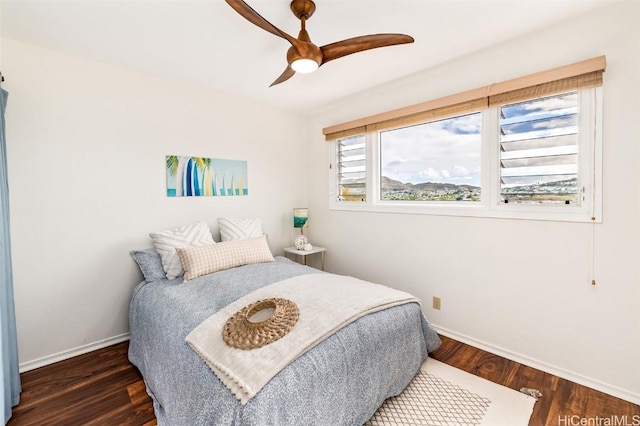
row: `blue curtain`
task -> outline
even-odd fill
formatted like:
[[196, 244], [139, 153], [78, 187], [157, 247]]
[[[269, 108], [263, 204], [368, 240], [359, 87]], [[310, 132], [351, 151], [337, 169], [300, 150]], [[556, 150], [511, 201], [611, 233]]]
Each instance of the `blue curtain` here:
[[2, 400], [2, 412], [5, 425], [11, 416], [13, 406], [18, 405], [21, 389], [18, 362], [17, 339], [15, 317], [10, 239], [8, 179], [6, 151], [5, 126], [5, 110], [8, 94], [5, 90], [0, 87], [0, 234], [0, 365], [0, 377], [2, 384], [0, 388], [0, 396]]

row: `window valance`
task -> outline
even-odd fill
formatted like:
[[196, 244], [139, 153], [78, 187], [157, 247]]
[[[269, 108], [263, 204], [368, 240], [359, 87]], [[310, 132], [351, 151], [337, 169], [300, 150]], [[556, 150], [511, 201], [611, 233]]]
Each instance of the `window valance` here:
[[323, 129], [326, 140], [333, 140], [377, 130], [387, 129], [402, 126], [478, 111], [486, 107], [506, 104], [541, 96], [602, 85], [604, 72], [606, 67], [606, 56], [598, 57], [486, 86], [406, 107], [331, 126]]

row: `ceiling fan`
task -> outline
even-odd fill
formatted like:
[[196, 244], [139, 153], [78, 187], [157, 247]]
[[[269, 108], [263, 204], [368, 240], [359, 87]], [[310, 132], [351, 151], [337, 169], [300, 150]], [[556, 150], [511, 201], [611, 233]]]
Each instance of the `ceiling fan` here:
[[287, 52], [287, 59], [288, 65], [284, 72], [273, 82], [271, 86], [284, 82], [293, 76], [296, 72], [309, 73], [328, 62], [350, 54], [381, 47], [410, 43], [414, 41], [413, 37], [403, 34], [375, 34], [356, 37], [336, 42], [320, 47], [312, 43], [306, 28], [306, 21], [313, 15], [316, 6], [312, 0], [292, 0], [290, 6], [293, 13], [301, 22], [301, 29], [297, 38], [293, 37], [276, 27], [261, 16], [242, 0], [225, 0], [230, 6], [246, 19], [255, 25], [277, 36], [287, 40], [291, 45]]

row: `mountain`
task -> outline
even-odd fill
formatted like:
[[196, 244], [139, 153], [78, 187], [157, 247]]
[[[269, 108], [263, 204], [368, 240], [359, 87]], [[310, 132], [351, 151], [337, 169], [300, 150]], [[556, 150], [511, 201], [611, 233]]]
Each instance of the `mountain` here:
[[469, 185], [459, 185], [448, 183], [436, 183], [430, 182], [415, 184], [409, 183], [405, 183], [383, 176], [381, 180], [381, 186], [383, 191], [402, 191], [415, 192], [419, 191], [424, 192], [454, 192], [459, 190], [472, 192], [480, 190], [480, 187]]

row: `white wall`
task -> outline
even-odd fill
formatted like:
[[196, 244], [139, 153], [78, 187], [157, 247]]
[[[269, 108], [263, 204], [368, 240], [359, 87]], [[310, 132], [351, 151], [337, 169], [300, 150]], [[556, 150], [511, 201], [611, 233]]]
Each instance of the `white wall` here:
[[[206, 219], [219, 241], [216, 218], [226, 216], [261, 217], [273, 251], [282, 255], [282, 247], [290, 245], [295, 233], [291, 224], [292, 208], [306, 203], [303, 157], [307, 155], [305, 118], [290, 113], [202, 88], [160, 79], [88, 61], [3, 38], [2, 43], [2, 71], [7, 78], [3, 86], [10, 94], [6, 113], [14, 280], [20, 361], [27, 369], [125, 338], [128, 331], [128, 305], [133, 287], [142, 278], [128, 251], [152, 246], [147, 233]], [[249, 195], [245, 197], [166, 198], [165, 155], [169, 154], [247, 160]]]
[[[640, 3], [618, 2], [596, 12], [507, 43], [487, 49], [335, 103], [317, 111], [310, 123], [310, 157], [309, 207], [314, 219], [309, 235], [312, 242], [328, 247], [327, 266], [333, 272], [350, 274], [410, 291], [422, 299], [424, 312], [445, 334], [627, 399], [640, 403], [640, 308], [639, 237], [640, 226], [639, 189], [640, 83], [640, 30], [637, 24]], [[604, 86], [604, 222], [598, 225], [574, 223], [332, 211], [328, 207], [328, 149], [321, 132], [323, 127], [601, 55], [606, 54], [608, 62]], [[433, 295], [442, 297], [442, 311], [430, 308]], [[591, 234], [595, 245], [595, 264], [591, 264]]]

